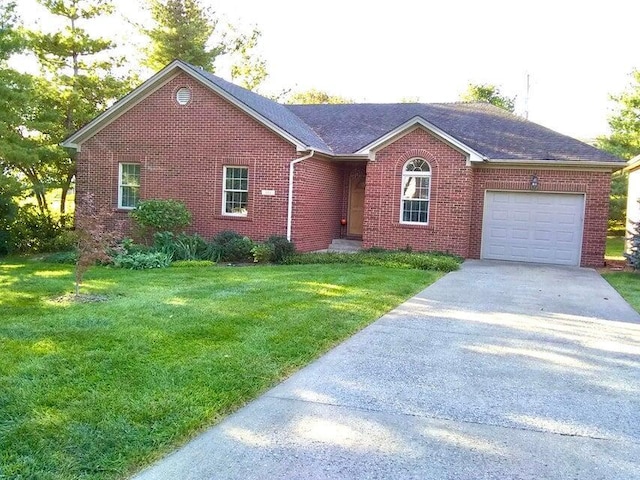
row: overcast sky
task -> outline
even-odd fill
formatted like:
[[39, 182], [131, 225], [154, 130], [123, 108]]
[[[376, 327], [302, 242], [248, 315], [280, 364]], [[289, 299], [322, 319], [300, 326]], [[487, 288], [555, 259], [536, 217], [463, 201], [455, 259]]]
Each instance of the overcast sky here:
[[[454, 102], [469, 83], [496, 83], [506, 95], [517, 96], [517, 113], [524, 113], [527, 73], [530, 77], [529, 119], [566, 134], [582, 139], [590, 139], [607, 133], [607, 119], [613, 106], [608, 95], [619, 93], [630, 84], [630, 71], [640, 67], [640, 44], [636, 22], [640, 15], [640, 0], [538, 0], [534, 2], [491, 0], [413, 0], [375, 1], [323, 0], [317, 3], [294, 0], [203, 0], [231, 22], [248, 30], [256, 24], [262, 32], [260, 51], [268, 63], [269, 79], [261, 89], [272, 94], [290, 88], [297, 90], [316, 88], [364, 102], [393, 102], [409, 97], [418, 97], [421, 102]], [[145, 22], [140, 0], [115, 0], [118, 14], [95, 29], [98, 33], [116, 36], [119, 42], [126, 42], [130, 58], [141, 41], [124, 19]], [[48, 28], [55, 27], [33, 0], [19, 0], [23, 19]]]

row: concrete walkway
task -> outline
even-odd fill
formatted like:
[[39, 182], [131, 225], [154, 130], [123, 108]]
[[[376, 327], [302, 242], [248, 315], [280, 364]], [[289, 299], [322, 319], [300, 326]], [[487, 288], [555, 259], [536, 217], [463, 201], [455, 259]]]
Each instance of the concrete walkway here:
[[511, 479], [640, 479], [640, 318], [594, 270], [475, 261], [467, 261], [460, 272], [451, 273], [338, 347], [140, 475], [137, 479]]

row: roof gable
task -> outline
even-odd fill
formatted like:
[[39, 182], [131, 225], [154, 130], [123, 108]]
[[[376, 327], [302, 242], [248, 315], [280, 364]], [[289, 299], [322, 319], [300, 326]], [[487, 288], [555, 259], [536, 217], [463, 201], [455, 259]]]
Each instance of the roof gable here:
[[323, 140], [305, 123], [292, 112], [280, 104], [262, 96], [226, 81], [201, 69], [176, 59], [170, 64], [117, 102], [111, 107], [65, 140], [62, 144], [67, 147], [79, 149], [82, 142], [89, 138], [169, 81], [182, 71], [199, 81], [261, 123], [295, 145], [300, 152], [311, 148], [322, 152], [332, 154], [331, 150]]

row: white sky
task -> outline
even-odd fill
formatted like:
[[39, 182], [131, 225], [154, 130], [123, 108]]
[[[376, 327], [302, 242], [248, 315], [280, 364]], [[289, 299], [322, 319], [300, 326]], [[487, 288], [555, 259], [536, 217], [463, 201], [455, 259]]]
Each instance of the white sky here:
[[[640, 16], [640, 0], [538, 0], [534, 2], [493, 0], [396, 0], [392, 1], [326, 0], [311, 2], [296, 0], [203, 0], [234, 24], [248, 30], [255, 24], [262, 32], [260, 51], [268, 63], [269, 79], [260, 90], [274, 94], [288, 88], [299, 90], [314, 88], [366, 102], [395, 102], [407, 97], [418, 97], [421, 102], [447, 102], [456, 100], [469, 83], [496, 83], [505, 95], [517, 96], [517, 113], [525, 111], [526, 75], [530, 73], [529, 119], [574, 137], [588, 139], [608, 133], [607, 118], [614, 106], [608, 95], [619, 93], [630, 84], [630, 71], [640, 65], [640, 43], [638, 39], [637, 20]], [[118, 14], [95, 29], [98, 34], [116, 37], [131, 59], [142, 40], [122, 18], [144, 21], [140, 0], [115, 0]], [[22, 16], [28, 23], [37, 22], [47, 29], [55, 26], [34, 0], [18, 0]]]

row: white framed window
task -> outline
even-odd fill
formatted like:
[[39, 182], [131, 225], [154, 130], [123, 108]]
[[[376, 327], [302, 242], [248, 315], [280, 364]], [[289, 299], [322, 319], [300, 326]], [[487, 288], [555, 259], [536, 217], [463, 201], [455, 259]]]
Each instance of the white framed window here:
[[140, 190], [140, 165], [133, 163], [119, 163], [119, 170], [118, 197], [118, 208], [125, 209], [132, 209], [136, 208], [140, 200], [139, 194]]
[[225, 215], [246, 216], [248, 212], [248, 167], [225, 166], [223, 169], [223, 186], [222, 213]]
[[431, 169], [429, 165], [425, 160], [418, 158], [412, 158], [403, 167], [402, 181], [401, 210], [400, 222], [407, 224], [428, 224], [429, 218], [430, 191], [431, 181]]

